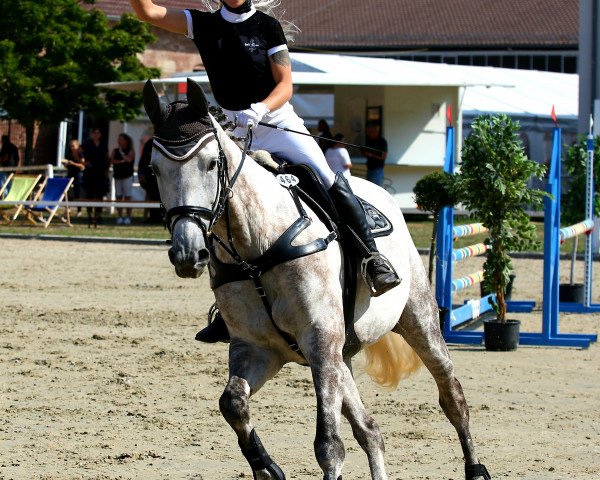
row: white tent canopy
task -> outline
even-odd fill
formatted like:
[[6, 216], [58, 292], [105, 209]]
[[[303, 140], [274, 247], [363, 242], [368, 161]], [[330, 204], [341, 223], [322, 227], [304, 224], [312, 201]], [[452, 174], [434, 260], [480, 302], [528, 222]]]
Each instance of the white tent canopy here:
[[[502, 112], [510, 114], [528, 116], [549, 116], [552, 105], [555, 105], [557, 116], [576, 117], [578, 110], [578, 75], [570, 74], [485, 67], [461, 66], [365, 57], [301, 53], [291, 53], [293, 65], [293, 83], [298, 86], [382, 86], [465, 87], [461, 108], [463, 112]], [[182, 83], [183, 79], [189, 77], [202, 84], [208, 84], [208, 78], [204, 72], [192, 72], [154, 80], [165, 85]], [[99, 87], [136, 91], [143, 89], [143, 81], [100, 83]]]

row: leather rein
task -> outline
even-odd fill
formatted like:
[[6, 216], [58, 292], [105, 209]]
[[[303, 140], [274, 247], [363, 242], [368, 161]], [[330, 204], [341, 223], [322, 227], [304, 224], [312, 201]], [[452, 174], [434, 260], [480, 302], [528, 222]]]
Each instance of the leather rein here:
[[[233, 187], [242, 169], [252, 141], [252, 127], [249, 126], [239, 165], [230, 179], [228, 171], [228, 161], [219, 139], [216, 128], [213, 128], [219, 151], [218, 170], [218, 188], [213, 205], [209, 208], [189, 205], [177, 206], [167, 210], [161, 205], [166, 226], [172, 236], [176, 223], [185, 218], [190, 218], [201, 228], [205, 243], [209, 248], [211, 255], [211, 286], [213, 290], [224, 284], [239, 281], [252, 280], [256, 291], [260, 297], [274, 327], [286, 341], [290, 349], [303, 358], [304, 357], [295, 339], [288, 333], [280, 329], [273, 319], [271, 306], [259, 277], [279, 264], [325, 250], [338, 237], [334, 228], [327, 237], [317, 239], [305, 245], [292, 245], [293, 240], [312, 223], [301, 203], [296, 184], [280, 182], [290, 193], [298, 210], [299, 218], [274, 242], [272, 246], [259, 257], [251, 261], [244, 260], [235, 247], [234, 243], [228, 206], [228, 201], [233, 195]], [[226, 223], [227, 235], [226, 241], [215, 234], [212, 228], [223, 215]], [[234, 264], [221, 262], [215, 255], [215, 243], [219, 244], [228, 255], [234, 260]]]

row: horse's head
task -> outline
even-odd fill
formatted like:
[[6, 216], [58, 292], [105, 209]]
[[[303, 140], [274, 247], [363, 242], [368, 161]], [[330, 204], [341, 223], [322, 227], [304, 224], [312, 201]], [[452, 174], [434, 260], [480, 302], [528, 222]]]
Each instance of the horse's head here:
[[144, 87], [144, 105], [147, 113], [154, 126], [153, 151], [151, 166], [157, 177], [161, 200], [166, 211], [165, 220], [172, 237], [172, 246], [169, 251], [169, 257], [179, 277], [195, 278], [201, 275], [209, 260], [207, 234], [213, 220], [221, 191], [221, 181], [224, 165], [222, 150], [219, 145], [215, 126], [209, 113], [206, 99], [199, 85], [188, 78], [187, 102], [175, 102], [168, 104], [161, 100], [153, 84], [149, 80]]

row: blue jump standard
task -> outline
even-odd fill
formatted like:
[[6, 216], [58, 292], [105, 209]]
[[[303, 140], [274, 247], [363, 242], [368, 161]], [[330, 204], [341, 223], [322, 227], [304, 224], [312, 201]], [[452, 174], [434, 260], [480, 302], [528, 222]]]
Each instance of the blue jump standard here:
[[[600, 312], [600, 304], [591, 304], [591, 281], [592, 269], [590, 239], [586, 238], [586, 279], [587, 301], [583, 304], [559, 303], [559, 238], [561, 234], [560, 223], [561, 130], [557, 127], [553, 132], [553, 148], [548, 182], [545, 190], [550, 194], [545, 200], [543, 301], [542, 306], [542, 333], [520, 333], [519, 344], [554, 347], [588, 348], [592, 342], [597, 342], [597, 334], [573, 334], [559, 333], [559, 312], [566, 312], [587, 314]], [[492, 309], [490, 301], [494, 296], [490, 295], [477, 299], [471, 300], [460, 306], [452, 305], [452, 270], [453, 214], [452, 207], [445, 207], [440, 213], [440, 221], [438, 225], [438, 256], [436, 266], [436, 298], [441, 309], [446, 311], [443, 327], [443, 334], [447, 343], [481, 345], [483, 341], [483, 332], [459, 328], [476, 319], [482, 314]], [[444, 171], [454, 175], [454, 129], [450, 126], [447, 131], [446, 157]], [[535, 301], [507, 301], [507, 311], [515, 313], [530, 313], [535, 306]], [[593, 162], [593, 143], [588, 139], [588, 174], [586, 210], [590, 209], [590, 193], [593, 189], [591, 178]], [[592, 219], [591, 211], [587, 211], [586, 218]]]

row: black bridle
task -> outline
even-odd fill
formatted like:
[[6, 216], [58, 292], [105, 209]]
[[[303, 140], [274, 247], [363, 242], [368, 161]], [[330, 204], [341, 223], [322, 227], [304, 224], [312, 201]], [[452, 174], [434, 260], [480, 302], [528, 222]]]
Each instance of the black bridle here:
[[220, 141], [218, 135], [216, 128], [211, 129], [217, 142], [219, 158], [217, 162], [217, 178], [218, 188], [213, 202], [211, 208], [199, 206], [184, 205], [173, 207], [167, 210], [161, 202], [161, 207], [166, 228], [168, 229], [172, 239], [173, 232], [177, 223], [181, 220], [188, 218], [195, 222], [201, 230], [205, 241], [205, 245], [209, 246], [209, 238], [215, 234], [212, 231], [213, 227], [226, 210], [228, 201], [232, 194], [234, 185], [240, 173], [252, 141], [252, 127], [249, 127], [245, 141], [239, 166], [238, 167], [231, 178], [229, 177], [228, 162]]

